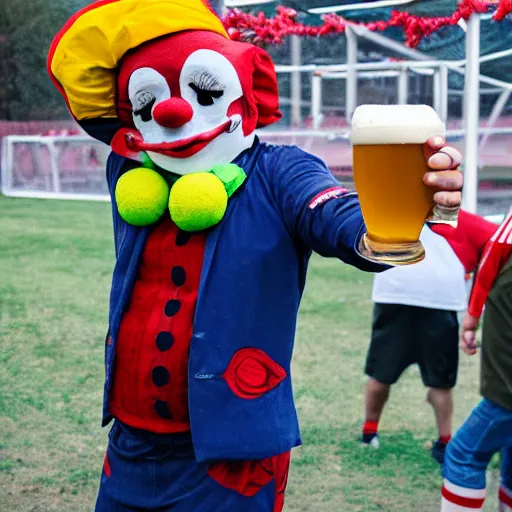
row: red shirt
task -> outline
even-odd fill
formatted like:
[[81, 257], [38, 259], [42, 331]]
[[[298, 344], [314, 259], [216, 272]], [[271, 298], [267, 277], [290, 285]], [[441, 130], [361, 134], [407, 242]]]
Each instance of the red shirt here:
[[153, 228], [148, 238], [129, 305], [123, 316], [116, 347], [114, 382], [109, 407], [113, 416], [130, 426], [158, 433], [175, 433], [189, 430], [188, 395], [188, 355], [204, 254], [205, 234], [191, 234], [181, 231], [167, 216]]

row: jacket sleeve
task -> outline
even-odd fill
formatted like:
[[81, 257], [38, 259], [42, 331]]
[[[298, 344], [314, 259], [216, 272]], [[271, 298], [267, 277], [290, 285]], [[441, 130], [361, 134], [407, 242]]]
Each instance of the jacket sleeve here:
[[498, 228], [496, 224], [488, 221], [481, 217], [461, 209], [459, 213], [459, 217], [457, 227], [455, 228], [446, 224], [434, 224], [430, 225], [432, 230], [446, 239], [468, 273], [471, 273], [475, 271], [481, 258], [485, 246]]
[[498, 225], [479, 216], [468, 212], [464, 212], [465, 219], [464, 220], [464, 228], [467, 233], [468, 244], [477, 254], [478, 262], [481, 259], [485, 246], [498, 229]]
[[474, 285], [472, 290], [468, 308], [468, 313], [476, 318], [480, 318], [486, 301], [496, 279], [506, 263], [512, 255], [512, 213], [511, 211], [484, 249], [482, 259], [475, 277]]
[[267, 170], [270, 193], [289, 233], [307, 247], [325, 257], [335, 257], [364, 271], [379, 272], [388, 269], [388, 266], [377, 264], [366, 259], [358, 252], [359, 241], [366, 230], [357, 194], [344, 189], [332, 175], [321, 160], [295, 147], [285, 147], [275, 148], [275, 153], [265, 166]]

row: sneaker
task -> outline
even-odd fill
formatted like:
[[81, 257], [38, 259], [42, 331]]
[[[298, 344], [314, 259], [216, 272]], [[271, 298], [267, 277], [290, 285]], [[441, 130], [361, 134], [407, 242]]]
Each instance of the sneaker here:
[[447, 444], [443, 443], [438, 440], [433, 443], [433, 445], [431, 451], [431, 452], [432, 457], [441, 465], [445, 464], [444, 463], [445, 453]]
[[361, 446], [364, 447], [371, 447], [377, 450], [380, 446], [379, 438], [378, 433], [373, 433], [371, 434], [363, 434], [361, 440]]

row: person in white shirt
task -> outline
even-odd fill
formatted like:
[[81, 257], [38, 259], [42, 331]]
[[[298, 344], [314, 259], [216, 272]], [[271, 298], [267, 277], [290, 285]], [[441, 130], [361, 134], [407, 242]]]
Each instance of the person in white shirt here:
[[362, 444], [377, 448], [379, 444], [378, 424], [392, 385], [397, 382], [404, 370], [412, 364], [418, 364], [423, 383], [428, 389], [426, 398], [434, 409], [439, 435], [432, 448], [432, 455], [439, 463], [443, 464], [445, 448], [451, 437], [453, 404], [452, 389], [456, 384], [459, 352], [458, 345], [459, 326], [457, 312], [466, 310], [468, 293], [466, 278], [469, 272], [474, 271], [485, 242], [496, 229], [495, 225], [465, 211], [461, 211], [457, 229], [444, 226], [434, 226], [435, 233], [428, 225], [423, 228], [420, 239], [426, 250], [426, 258], [418, 264], [396, 267], [375, 276], [372, 297], [374, 308], [371, 343], [368, 351], [365, 369], [368, 379], [365, 391], [365, 421], [362, 434]]

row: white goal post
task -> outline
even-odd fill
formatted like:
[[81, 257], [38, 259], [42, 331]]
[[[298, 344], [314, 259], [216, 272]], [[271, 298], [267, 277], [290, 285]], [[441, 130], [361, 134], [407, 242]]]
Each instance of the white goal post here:
[[[3, 138], [2, 143], [1, 176], [1, 193], [6, 196], [30, 198], [110, 201], [106, 180], [106, 163], [110, 147], [85, 135], [18, 136], [12, 135]], [[340, 180], [348, 187], [352, 188], [351, 155], [349, 131], [345, 126], [336, 129], [324, 130], [315, 129], [293, 130], [263, 130], [258, 133], [262, 141], [277, 144], [293, 144], [320, 157]], [[512, 187], [509, 185], [504, 188], [478, 190], [479, 199], [495, 204], [490, 208], [484, 208], [483, 215], [498, 214], [493, 220], [497, 220], [508, 209], [512, 195]], [[506, 149], [512, 136], [512, 127], [480, 127], [481, 145], [489, 136], [498, 137], [490, 153], [495, 153], [499, 149], [498, 155], [492, 155], [500, 162], [480, 162], [484, 165], [506, 161], [507, 168], [511, 166], [506, 156]], [[452, 129], [447, 132], [447, 140], [463, 150], [465, 129]], [[485, 172], [486, 176], [493, 180], [494, 173], [498, 179], [502, 174], [510, 176], [508, 172], [491, 173]]]
[[110, 201], [105, 175], [106, 160], [110, 150], [108, 146], [89, 137], [80, 135], [74, 136], [13, 136], [3, 137], [2, 146], [1, 175], [1, 191], [3, 195], [13, 197], [93, 200]]

